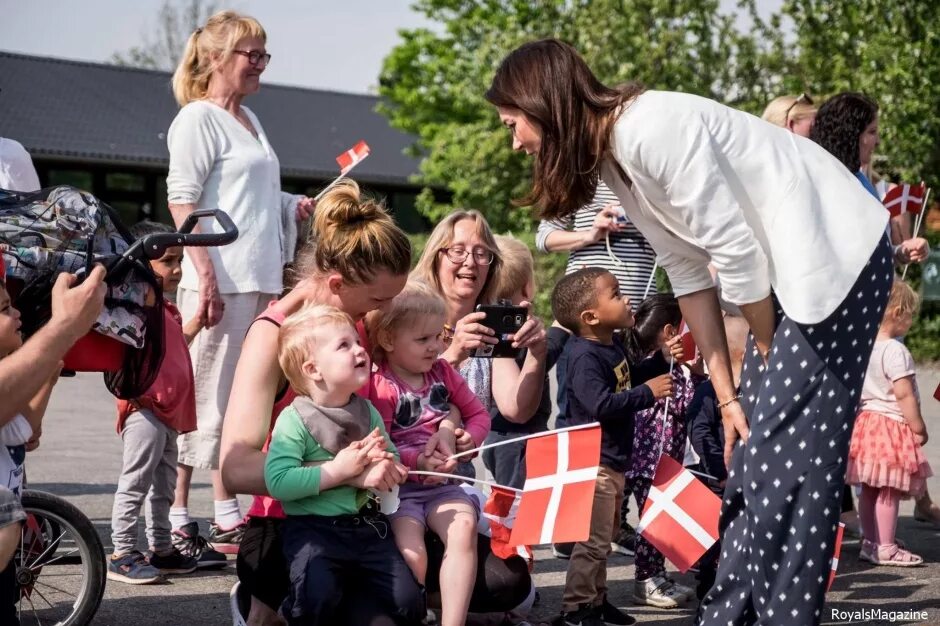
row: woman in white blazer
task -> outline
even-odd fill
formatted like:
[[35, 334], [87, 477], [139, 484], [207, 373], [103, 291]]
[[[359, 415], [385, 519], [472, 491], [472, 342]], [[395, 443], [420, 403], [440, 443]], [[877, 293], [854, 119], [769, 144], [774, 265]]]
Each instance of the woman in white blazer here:
[[[693, 95], [643, 90], [633, 85], [610, 89], [598, 81], [573, 47], [552, 39], [526, 43], [503, 60], [486, 95], [513, 136], [513, 147], [534, 155], [532, 192], [520, 203], [536, 205], [547, 218], [567, 215], [588, 201], [601, 178], [616, 193], [629, 218], [649, 240], [678, 297], [683, 314], [708, 365], [724, 423], [729, 478], [722, 514], [722, 551], [717, 581], [700, 608], [700, 623], [748, 623], [786, 619], [799, 624], [819, 623], [840, 507], [849, 437], [866, 366], [893, 278], [890, 245], [885, 235], [887, 212], [838, 161], [814, 143], [753, 116]], [[740, 308], [752, 331], [740, 389], [734, 389], [717, 294], [706, 265], [716, 266], [724, 298]]]

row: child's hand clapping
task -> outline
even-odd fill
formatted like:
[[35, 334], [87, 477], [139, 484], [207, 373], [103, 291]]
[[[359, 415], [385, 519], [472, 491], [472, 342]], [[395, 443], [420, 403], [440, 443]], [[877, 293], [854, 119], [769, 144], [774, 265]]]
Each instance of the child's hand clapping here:
[[375, 429], [363, 439], [351, 443], [345, 448], [339, 451], [332, 460], [322, 466], [336, 477], [340, 482], [344, 482], [360, 474], [369, 465], [375, 461], [387, 458], [385, 448], [385, 441], [379, 430]]
[[671, 374], [663, 374], [647, 381], [645, 384], [650, 388], [654, 396], [657, 400], [666, 397], [672, 397], [673, 385]]

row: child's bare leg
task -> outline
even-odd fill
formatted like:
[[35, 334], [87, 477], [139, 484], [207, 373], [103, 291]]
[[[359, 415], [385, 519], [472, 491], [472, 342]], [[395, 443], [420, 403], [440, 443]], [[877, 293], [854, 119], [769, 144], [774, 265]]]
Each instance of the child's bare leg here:
[[396, 544], [406, 563], [420, 585], [425, 585], [427, 567], [427, 555], [425, 541], [425, 526], [418, 520], [412, 517], [402, 516], [390, 520]]
[[173, 508], [187, 508], [189, 495], [193, 473], [193, 467], [179, 462], [177, 469], [177, 477], [174, 501], [172, 505]]
[[246, 620], [247, 626], [283, 626], [286, 622], [278, 613], [256, 598], [252, 595], [249, 614]]
[[12, 523], [0, 528], [0, 572], [6, 568], [13, 556], [18, 545], [19, 547], [22, 530], [20, 523]]
[[428, 525], [445, 543], [445, 551], [441, 566], [440, 577], [442, 610], [441, 621], [442, 626], [456, 626], [465, 624], [476, 575], [477, 559], [477, 525], [476, 512], [469, 503], [462, 501], [453, 501], [439, 504], [428, 513]]

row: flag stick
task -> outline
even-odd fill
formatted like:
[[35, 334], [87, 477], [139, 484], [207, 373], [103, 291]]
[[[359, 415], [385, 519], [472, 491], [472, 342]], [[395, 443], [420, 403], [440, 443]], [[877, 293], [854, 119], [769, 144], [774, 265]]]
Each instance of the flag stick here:
[[[667, 396], [663, 413], [662, 424], [662, 436], [661, 434], [659, 453], [657, 459], [662, 456], [664, 447], [666, 432], [666, 428], [668, 417], [668, 412], [671, 396]], [[670, 379], [673, 372], [675, 361], [674, 356], [670, 355], [670, 362], [669, 371]]]
[[654, 265], [644, 292], [644, 299], [648, 296], [655, 279], [655, 276], [658, 265], [658, 263], [654, 261]]
[[443, 478], [461, 480], [474, 483], [515, 492], [520, 494], [523, 490], [497, 484], [496, 483], [458, 475], [438, 472], [417, 470], [415, 471], [409, 471], [409, 475], [415, 475], [441, 477]]
[[554, 430], [546, 431], [522, 436], [498, 442], [483, 445], [473, 449], [451, 455], [447, 460], [455, 459], [464, 456], [478, 452], [482, 450], [540, 437], [553, 435], [558, 433], [590, 428], [599, 427], [599, 423], [591, 423], [587, 424], [582, 424]]
[[[923, 202], [921, 206], [921, 210], [915, 219], [914, 229], [912, 234], [912, 238], [917, 238], [924, 213], [928, 210], [929, 204], [928, 206], [929, 196], [932, 189], [928, 188], [925, 193]], [[908, 263], [903, 267], [901, 279], [904, 279], [907, 271], [910, 264]]]
[[342, 179], [347, 177], [350, 172], [361, 162], [365, 159], [363, 158], [358, 161], [353, 163], [346, 171], [342, 173], [337, 177], [326, 187], [318, 193], [315, 197], [315, 201], [319, 201], [326, 193], [328, 191], [338, 184]]
[[701, 472], [689, 469], [690, 468], [686, 467], [684, 469], [694, 475], [713, 480], [718, 482], [717, 477]]

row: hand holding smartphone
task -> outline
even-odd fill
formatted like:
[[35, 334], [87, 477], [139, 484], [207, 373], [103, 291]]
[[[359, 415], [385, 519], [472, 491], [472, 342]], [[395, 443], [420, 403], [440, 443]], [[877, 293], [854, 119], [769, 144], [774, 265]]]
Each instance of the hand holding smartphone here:
[[518, 358], [524, 349], [512, 347], [512, 338], [522, 327], [528, 318], [528, 308], [506, 304], [496, 304], [494, 305], [478, 305], [475, 311], [485, 313], [486, 317], [479, 323], [493, 330], [498, 341], [496, 345], [488, 345], [477, 348], [471, 356], [486, 358]]

